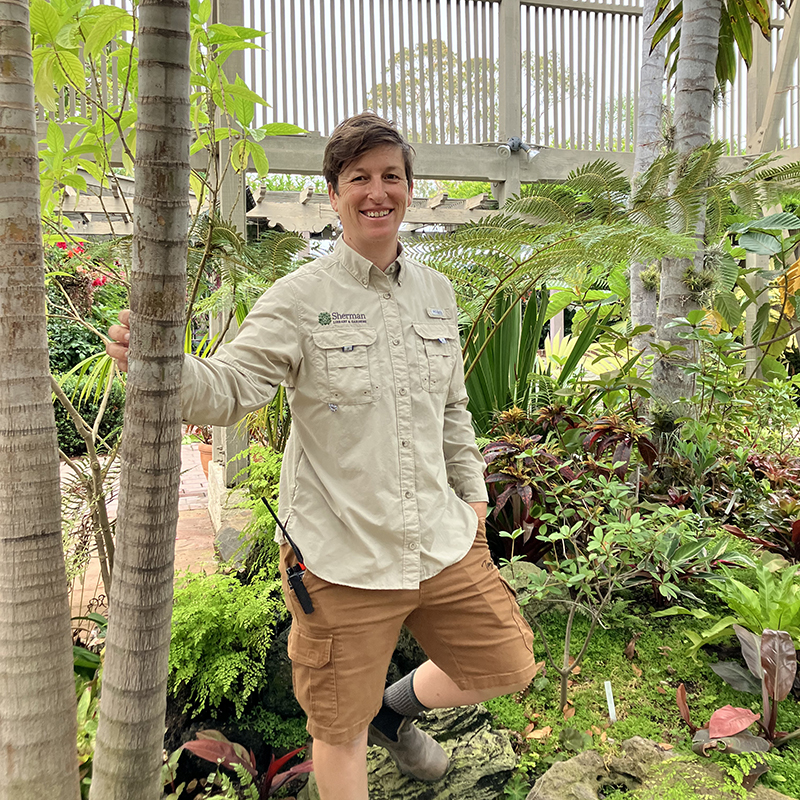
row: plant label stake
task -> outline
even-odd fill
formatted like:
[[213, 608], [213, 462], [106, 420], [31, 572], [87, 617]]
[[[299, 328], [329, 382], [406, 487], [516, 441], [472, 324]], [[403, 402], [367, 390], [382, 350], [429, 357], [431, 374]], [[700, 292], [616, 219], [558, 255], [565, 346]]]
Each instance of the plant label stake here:
[[617, 722], [615, 706], [611, 683], [610, 681], [605, 681], [604, 683], [606, 699], [610, 721], [611, 723]]

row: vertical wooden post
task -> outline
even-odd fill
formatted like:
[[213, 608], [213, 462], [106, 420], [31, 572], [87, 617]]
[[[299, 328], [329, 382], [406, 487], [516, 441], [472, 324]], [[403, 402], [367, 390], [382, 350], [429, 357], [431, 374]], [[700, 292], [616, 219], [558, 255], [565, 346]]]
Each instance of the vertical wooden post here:
[[[501, 143], [513, 136], [522, 137], [521, 70], [521, 0], [501, 0], [500, 9], [499, 40], [500, 44], [499, 61], [499, 134]], [[513, 153], [506, 163], [506, 172], [505, 181], [492, 181], [492, 191], [501, 206], [510, 197], [520, 192], [520, 177], [519, 158], [524, 157], [524, 153]]]
[[[223, 140], [218, 151], [218, 174], [223, 174], [219, 196], [219, 211], [221, 218], [232, 224], [246, 239], [247, 231], [246, 225], [245, 170], [237, 174], [228, 163], [231, 140]], [[222, 466], [225, 486], [234, 486], [234, 476], [247, 464], [243, 454], [248, 446], [247, 432], [238, 425], [213, 428], [214, 462]], [[231, 26], [244, 26], [244, 0], [216, 0], [215, 9], [216, 21]], [[230, 54], [222, 68], [229, 81], [233, 82], [238, 74], [244, 79], [244, 51]], [[212, 336], [221, 330], [224, 321], [218, 316], [210, 321], [210, 332]], [[233, 322], [226, 333], [226, 341], [232, 339], [239, 327]], [[225, 125], [218, 108], [216, 125]]]

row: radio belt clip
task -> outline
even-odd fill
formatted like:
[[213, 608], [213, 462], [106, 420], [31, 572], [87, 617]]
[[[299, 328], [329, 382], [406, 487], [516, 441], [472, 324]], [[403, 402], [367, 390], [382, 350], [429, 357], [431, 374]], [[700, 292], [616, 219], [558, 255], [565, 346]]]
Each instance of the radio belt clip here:
[[313, 613], [314, 607], [307, 589], [304, 585], [303, 581], [306, 568], [304, 564], [302, 553], [289, 535], [285, 527], [281, 522], [266, 498], [262, 497], [261, 499], [290, 545], [297, 559], [297, 564], [287, 569], [286, 574], [289, 587], [294, 593], [304, 613], [309, 614]]

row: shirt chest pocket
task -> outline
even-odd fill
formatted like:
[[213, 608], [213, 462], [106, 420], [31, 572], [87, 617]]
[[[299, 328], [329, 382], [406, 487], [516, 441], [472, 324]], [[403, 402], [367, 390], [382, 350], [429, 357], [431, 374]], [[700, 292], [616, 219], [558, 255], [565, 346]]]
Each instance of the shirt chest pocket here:
[[455, 334], [453, 330], [444, 323], [424, 322], [413, 322], [413, 326], [416, 336], [421, 385], [427, 391], [436, 393], [448, 391], [456, 353]]
[[376, 330], [369, 328], [355, 328], [351, 329], [318, 331], [312, 334], [314, 345], [324, 353], [327, 382], [325, 388], [325, 401], [333, 404], [351, 405], [375, 402], [379, 396], [379, 389], [373, 379], [377, 367], [376, 363], [375, 344], [377, 337]]

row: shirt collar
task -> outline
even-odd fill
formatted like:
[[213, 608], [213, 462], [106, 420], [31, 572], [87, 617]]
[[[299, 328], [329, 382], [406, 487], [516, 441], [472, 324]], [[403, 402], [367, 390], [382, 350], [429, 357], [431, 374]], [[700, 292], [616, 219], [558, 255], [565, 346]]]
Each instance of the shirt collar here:
[[[382, 272], [372, 262], [358, 253], [344, 241], [342, 236], [336, 241], [334, 252], [342, 265], [358, 282], [365, 286], [369, 285], [371, 271]], [[398, 257], [384, 272], [389, 279], [395, 281], [398, 285], [402, 285], [402, 278], [405, 272], [406, 258], [402, 244], [398, 243]]]

